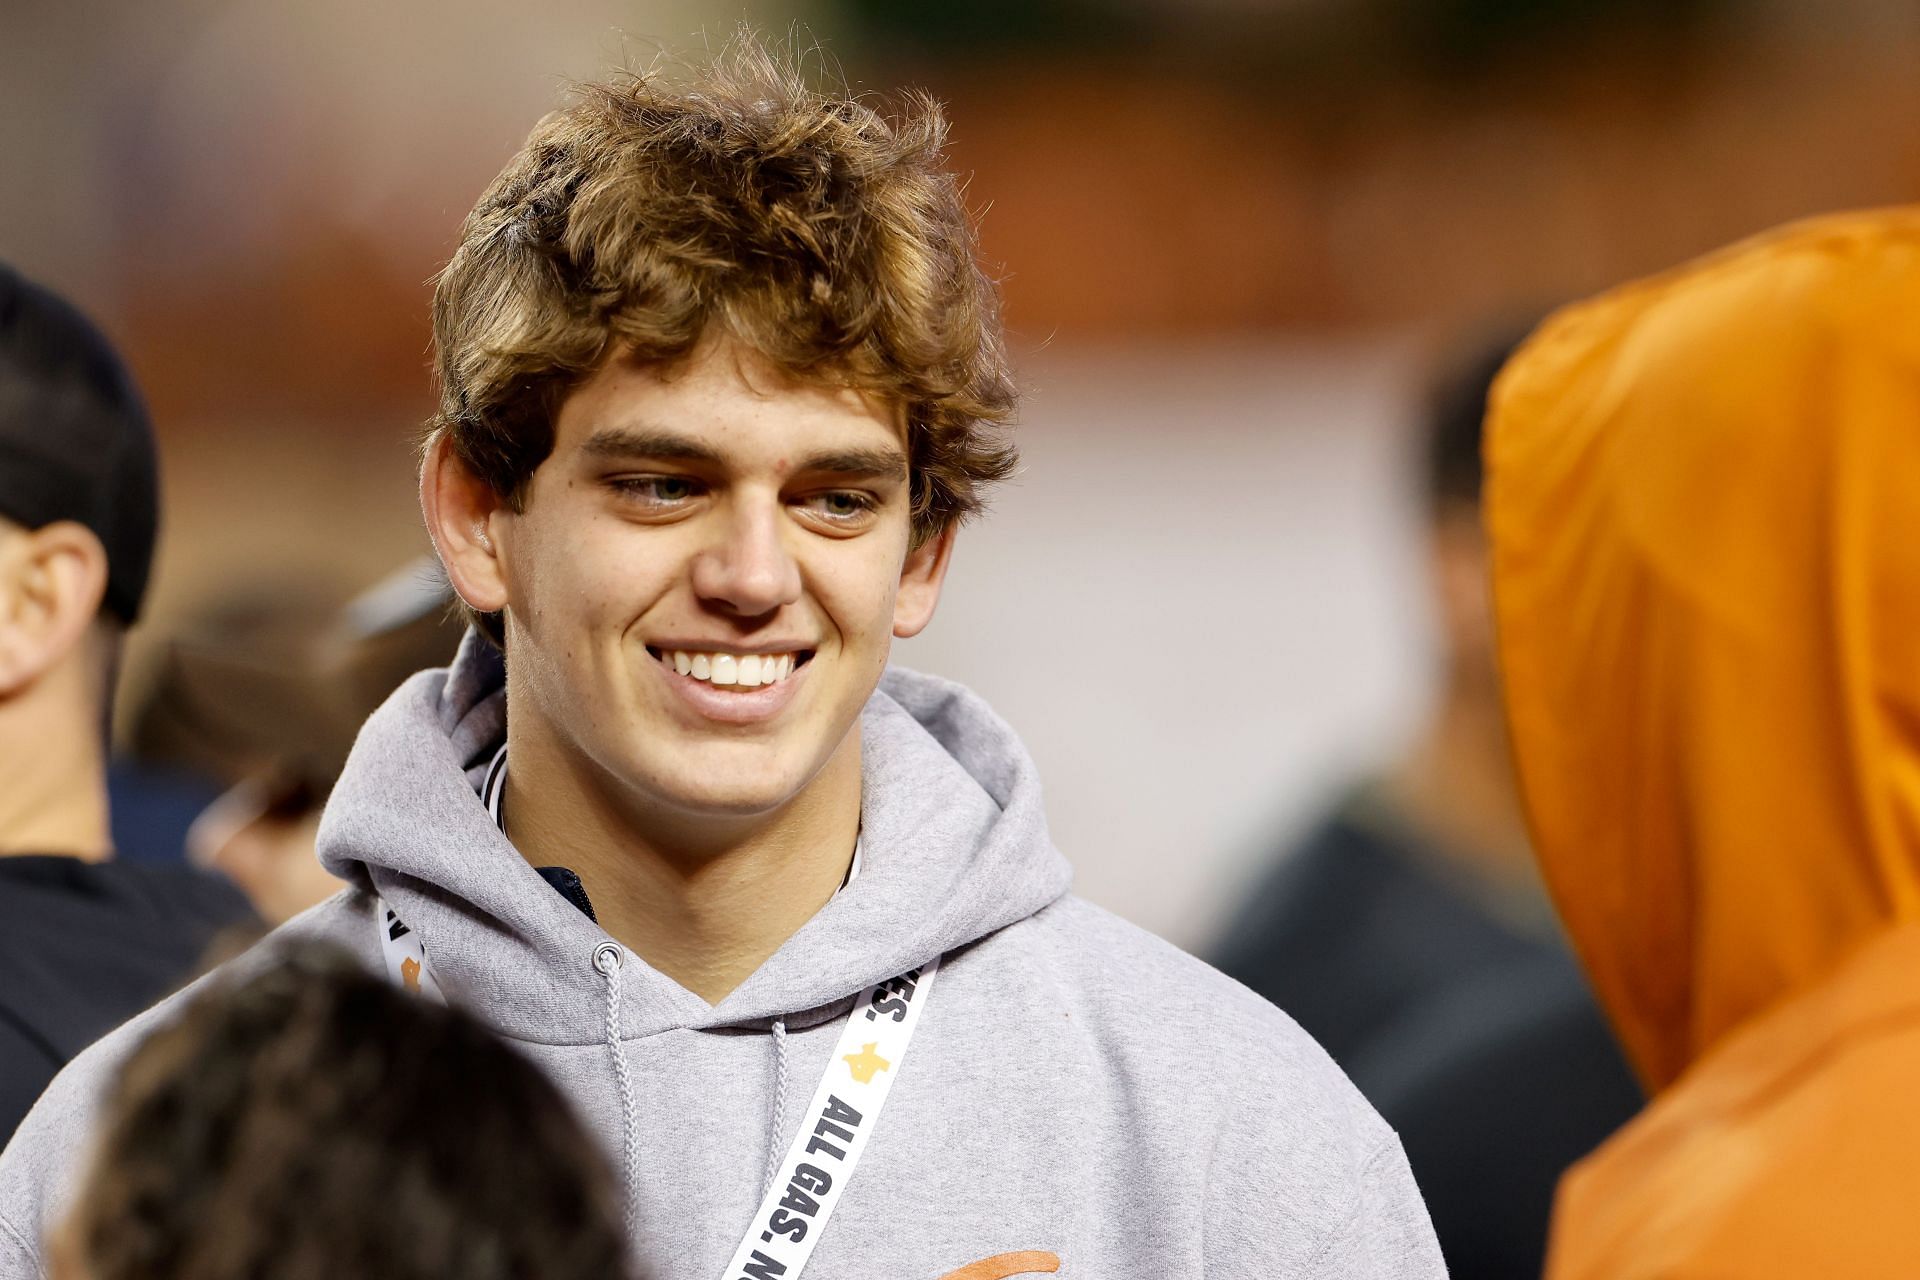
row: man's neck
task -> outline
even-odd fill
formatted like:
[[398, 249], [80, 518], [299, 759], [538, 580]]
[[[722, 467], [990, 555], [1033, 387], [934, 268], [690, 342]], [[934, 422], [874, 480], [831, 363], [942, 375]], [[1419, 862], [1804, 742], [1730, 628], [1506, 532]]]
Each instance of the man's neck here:
[[716, 823], [642, 809], [626, 797], [610, 795], [548, 751], [509, 749], [503, 811], [506, 833], [522, 856], [534, 866], [563, 865], [580, 876], [602, 928], [656, 969], [709, 1002], [718, 1004], [834, 896], [846, 877], [859, 833], [860, 744], [857, 726], [819, 775], [782, 810], [750, 820]]
[[66, 855], [89, 861], [105, 861], [112, 856], [112, 844], [108, 816], [104, 752], [97, 723], [87, 713], [62, 714], [68, 709], [51, 704], [50, 697], [57, 690], [35, 688], [13, 701], [0, 704], [0, 766], [6, 781], [0, 788], [0, 855]]

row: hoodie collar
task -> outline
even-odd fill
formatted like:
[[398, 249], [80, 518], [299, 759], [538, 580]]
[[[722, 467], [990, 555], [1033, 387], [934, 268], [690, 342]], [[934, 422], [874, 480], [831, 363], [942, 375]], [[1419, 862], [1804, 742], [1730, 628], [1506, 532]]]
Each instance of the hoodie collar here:
[[[647, 1035], [670, 1029], [761, 1025], [823, 1017], [867, 986], [1026, 918], [1066, 893], [1070, 869], [1048, 838], [1033, 764], [1011, 731], [982, 701], [957, 684], [897, 668], [889, 671], [863, 711], [862, 873], [721, 1003], [713, 1007], [636, 958], [620, 972], [627, 1035]], [[402, 685], [364, 726], [326, 811], [319, 837], [320, 859], [331, 872], [381, 896], [422, 939], [442, 988], [513, 1038], [546, 1043], [599, 1043], [602, 980], [592, 966], [592, 952], [608, 935], [544, 883], [495, 826], [478, 796], [479, 784], [504, 734], [504, 671], [498, 650], [470, 631], [450, 669], [421, 672]]]

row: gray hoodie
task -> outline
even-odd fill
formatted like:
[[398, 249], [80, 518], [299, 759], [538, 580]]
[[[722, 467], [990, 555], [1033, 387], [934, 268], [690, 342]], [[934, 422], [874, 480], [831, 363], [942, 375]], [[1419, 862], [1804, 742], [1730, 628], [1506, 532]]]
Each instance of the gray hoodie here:
[[[438, 984], [549, 1070], [605, 1144], [630, 1196], [642, 1277], [719, 1277], [805, 1114], [856, 995], [868, 985], [945, 957], [884, 1110], [806, 1272], [852, 1280], [982, 1280], [1041, 1273], [1106, 1280], [1188, 1277], [1443, 1277], [1445, 1268], [1397, 1140], [1318, 1047], [1281, 1012], [1179, 950], [1068, 894], [1069, 866], [1048, 840], [1034, 767], [1008, 727], [961, 686], [897, 669], [889, 673], [863, 713], [862, 873], [718, 1006], [709, 1005], [627, 953], [617, 969], [593, 961], [608, 936], [518, 856], [478, 801], [476, 786], [504, 732], [502, 674], [493, 651], [470, 636], [453, 668], [411, 678], [365, 725], [321, 826], [321, 860], [352, 887], [287, 925], [237, 964], [262, 963], [282, 937], [327, 936], [381, 967], [375, 893], [419, 936]], [[55, 1081], [0, 1159], [0, 1278], [32, 1277], [43, 1264], [36, 1245], [68, 1195], [99, 1093], [132, 1045], [179, 997], [94, 1044]]]

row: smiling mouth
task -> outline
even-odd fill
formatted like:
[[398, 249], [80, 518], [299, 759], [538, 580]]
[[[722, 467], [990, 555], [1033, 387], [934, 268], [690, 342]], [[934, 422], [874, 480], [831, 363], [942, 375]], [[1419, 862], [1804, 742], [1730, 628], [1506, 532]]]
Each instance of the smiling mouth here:
[[667, 650], [647, 645], [647, 652], [663, 665], [683, 676], [723, 689], [746, 690], [783, 682], [813, 658], [815, 651], [807, 650], [769, 654], [742, 654], [723, 651], [699, 651]]

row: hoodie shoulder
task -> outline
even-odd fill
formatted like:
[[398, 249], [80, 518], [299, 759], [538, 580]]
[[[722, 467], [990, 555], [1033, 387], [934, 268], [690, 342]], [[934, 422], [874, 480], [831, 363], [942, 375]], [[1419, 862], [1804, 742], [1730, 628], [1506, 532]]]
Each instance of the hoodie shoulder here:
[[1207, 1051], [1207, 1077], [1247, 1085], [1261, 1080], [1313, 1101], [1341, 1120], [1343, 1135], [1367, 1151], [1393, 1134], [1323, 1049], [1290, 1016], [1248, 988], [1162, 938], [1076, 896], [1070, 894], [1030, 919], [1036, 946], [1050, 953], [1050, 963], [1073, 977], [1090, 1008], [1115, 1036], [1148, 1044], [1160, 1051], [1176, 1033], [1195, 1051]]
[[324, 939], [338, 944], [371, 967], [381, 962], [372, 922], [372, 898], [358, 890], [348, 889], [294, 918], [242, 953], [108, 1033], [71, 1060], [53, 1079], [0, 1154], [0, 1280], [46, 1274], [39, 1244], [65, 1214], [92, 1147], [102, 1106], [127, 1059], [154, 1029], [166, 1023], [213, 981], [239, 977], [273, 961], [289, 943]]
[[1429, 1219], [1396, 1136], [1313, 1039], [1289, 1016], [1250, 990], [1158, 937], [1076, 897], [1068, 896], [999, 935], [1029, 955], [1016, 959], [1028, 974], [1049, 974], [1050, 992], [1129, 1095], [1147, 1142], [1205, 1158], [1207, 1271], [1225, 1274], [1291, 1273], [1349, 1277], [1440, 1277], [1445, 1274]]

